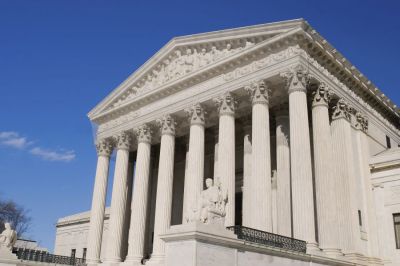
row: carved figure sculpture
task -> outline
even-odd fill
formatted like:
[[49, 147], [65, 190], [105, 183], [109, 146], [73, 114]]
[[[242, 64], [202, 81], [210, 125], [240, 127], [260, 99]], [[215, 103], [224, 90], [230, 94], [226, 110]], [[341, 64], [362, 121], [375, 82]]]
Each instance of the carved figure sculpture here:
[[11, 227], [10, 223], [5, 223], [5, 229], [0, 235], [0, 247], [4, 247], [12, 251], [12, 249], [17, 239], [17, 236], [16, 231], [11, 229]]
[[198, 210], [200, 210], [200, 221], [206, 224], [211, 224], [220, 223], [222, 226], [224, 223], [224, 218], [226, 214], [225, 208], [227, 201], [227, 193], [224, 193], [221, 187], [221, 183], [213, 184], [213, 180], [209, 177], [206, 181], [206, 185], [207, 189], [202, 191], [200, 200]]

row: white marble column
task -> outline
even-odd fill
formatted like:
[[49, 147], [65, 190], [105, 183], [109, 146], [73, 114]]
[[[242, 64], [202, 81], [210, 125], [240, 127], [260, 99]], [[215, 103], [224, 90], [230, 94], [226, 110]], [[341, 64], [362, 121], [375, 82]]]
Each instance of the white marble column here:
[[291, 212], [291, 188], [290, 163], [289, 130], [290, 132], [289, 123], [289, 106], [286, 104], [282, 104], [280, 108], [275, 111], [276, 123], [276, 152], [277, 174], [277, 232], [278, 234], [290, 237], [292, 236], [291, 227], [291, 219], [292, 221]]
[[272, 232], [272, 204], [271, 181], [271, 164], [270, 141], [269, 110], [269, 103], [270, 91], [264, 81], [259, 81], [245, 87], [246, 90], [250, 96], [252, 103], [252, 167], [251, 171], [252, 175], [251, 179], [252, 183], [250, 186], [252, 190], [251, 195], [251, 227], [263, 231]]
[[188, 155], [187, 170], [187, 174], [185, 178], [185, 186], [184, 197], [186, 209], [184, 211], [185, 223], [193, 221], [197, 218], [194, 211], [197, 209], [198, 202], [200, 198], [201, 191], [203, 190], [204, 168], [205, 135], [205, 117], [204, 119], [205, 112], [201, 105], [198, 103], [185, 110], [188, 115], [190, 122], [189, 150]]
[[155, 217], [154, 233], [153, 250], [151, 258], [151, 262], [156, 262], [163, 265], [165, 258], [165, 243], [160, 237], [160, 235], [164, 234], [171, 225], [171, 215], [172, 201], [173, 181], [174, 165], [175, 143], [175, 122], [173, 117], [169, 115], [166, 115], [158, 121], [161, 132], [161, 137], [160, 152], [158, 174]]
[[235, 152], [235, 116], [236, 103], [233, 95], [229, 91], [214, 100], [218, 109], [219, 115], [219, 127], [218, 150], [218, 172], [220, 179], [222, 189], [227, 192], [228, 200], [226, 207], [225, 226], [231, 226], [235, 225]]
[[115, 263], [119, 263], [121, 260], [123, 233], [123, 228], [125, 220], [127, 195], [128, 191], [128, 178], [129, 156], [129, 151], [132, 146], [132, 138], [130, 134], [126, 132], [122, 132], [117, 137], [117, 143], [116, 147], [117, 151], [114, 176], [110, 213], [109, 228], [108, 234], [106, 256], [103, 262], [110, 264]]
[[337, 216], [336, 210], [337, 196], [333, 162], [332, 145], [332, 140], [331, 136], [328, 105], [330, 100], [331, 93], [324, 83], [320, 83], [315, 91], [313, 91], [312, 106], [313, 143], [314, 149], [314, 164], [315, 184], [317, 207], [318, 231], [319, 246], [328, 256], [337, 256], [341, 254], [339, 247]]
[[251, 184], [251, 163], [252, 157], [251, 159], [252, 154], [251, 133], [251, 118], [246, 117], [242, 121], [243, 131], [244, 135], [243, 144], [243, 206], [242, 204], [243, 214], [242, 225], [246, 227], [251, 227], [251, 217], [250, 219], [251, 211], [250, 213], [251, 205], [251, 195], [252, 191]]
[[371, 257], [380, 258], [382, 254], [380, 249], [379, 242], [378, 229], [376, 208], [373, 193], [373, 188], [371, 180], [371, 175], [369, 163], [370, 157], [369, 145], [367, 133], [368, 129], [368, 119], [363, 115], [359, 111], [356, 114], [356, 128], [358, 131], [358, 136], [360, 140], [361, 170], [361, 178], [363, 179], [364, 189], [366, 196], [366, 212], [367, 210], [366, 218], [368, 222], [368, 239], [369, 253]]
[[342, 251], [344, 253], [350, 257], [358, 251], [358, 243], [360, 240], [360, 231], [358, 221], [358, 209], [356, 203], [356, 196], [355, 177], [353, 161], [353, 154], [350, 117], [350, 108], [346, 102], [340, 98], [333, 110], [331, 128], [334, 163], [334, 175], [336, 176], [337, 198], [337, 221], [339, 224], [339, 244]]
[[97, 164], [94, 187], [93, 191], [92, 204], [90, 216], [90, 220], [87, 244], [88, 249], [87, 258], [87, 264], [95, 264], [100, 263], [101, 244], [102, 242], [104, 218], [105, 206], [107, 187], [109, 168], [110, 155], [111, 155], [113, 148], [112, 142], [107, 139], [102, 139], [96, 143], [96, 147], [98, 156]]
[[188, 176], [188, 171], [189, 151], [189, 135], [186, 135], [185, 138], [185, 162], [184, 181], [183, 197], [182, 216], [182, 224], [186, 223], [187, 222], [186, 211], [189, 208], [186, 206], [188, 203], [189, 194], [188, 193], [184, 193], [184, 191], [188, 191], [190, 183], [189, 184], [190, 179]]
[[288, 88], [289, 98], [290, 137], [291, 176], [292, 180], [292, 202], [293, 224], [293, 237], [306, 241], [309, 250], [316, 249], [314, 210], [313, 189], [310, 140], [306, 88], [306, 77], [305, 70], [301, 68], [294, 68], [289, 71], [281, 74], [282, 77], [286, 78]]
[[[218, 145], [219, 131], [217, 127], [216, 127], [214, 131], [214, 142], [215, 140], [214, 147], [214, 177], [219, 177], [218, 170], [218, 151], [219, 143]], [[216, 181], [218, 180], [213, 180]]]
[[[388, 239], [388, 235], [386, 229], [388, 224], [387, 219], [385, 208], [385, 188], [383, 183], [379, 183], [377, 184], [373, 184], [373, 198], [374, 204], [376, 208], [376, 221], [379, 226], [377, 228], [378, 242], [380, 253], [381, 259], [385, 260], [390, 257], [390, 251], [387, 247], [387, 243], [394, 243], [391, 245], [395, 245], [394, 240], [394, 236], [392, 239]], [[393, 234], [392, 230], [391, 235]]]
[[138, 128], [136, 132], [138, 144], [135, 174], [134, 180], [132, 200], [131, 211], [131, 217], [129, 233], [128, 248], [128, 254], [125, 261], [127, 264], [140, 265], [142, 259], [144, 255], [147, 209], [148, 202], [149, 182], [151, 143], [151, 131], [148, 125], [144, 124]]

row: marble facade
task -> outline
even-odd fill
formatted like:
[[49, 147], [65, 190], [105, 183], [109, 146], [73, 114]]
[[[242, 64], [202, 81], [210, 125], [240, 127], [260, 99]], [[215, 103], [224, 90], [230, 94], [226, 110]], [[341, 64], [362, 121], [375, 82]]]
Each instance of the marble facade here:
[[[301, 19], [175, 38], [126, 80], [89, 113], [90, 120], [97, 125], [96, 142], [98, 158], [87, 237], [87, 263], [92, 264], [105, 264], [138, 265], [142, 264], [175, 265], [176, 258], [168, 258], [173, 246], [164, 236], [170, 232], [172, 224], [190, 227], [195, 222], [206, 178], [213, 178], [227, 194], [225, 226], [241, 225], [307, 241], [307, 256], [321, 256], [321, 265], [328, 265], [336, 260], [338, 265], [382, 265], [382, 250], [376, 243], [379, 237], [369, 162], [371, 155], [385, 149], [385, 139], [397, 144], [400, 140], [399, 109], [305, 21]], [[109, 171], [113, 177], [113, 184], [106, 245], [102, 246], [105, 203]], [[111, 155], [115, 154], [115, 169], [108, 169]], [[247, 265], [245, 256], [236, 261], [236, 265]], [[268, 256], [287, 257], [285, 253], [274, 252]], [[235, 244], [236, 250], [226, 252], [240, 252], [241, 246]], [[305, 258], [296, 258], [300, 261], [313, 261]], [[198, 246], [196, 235], [192, 245]]]

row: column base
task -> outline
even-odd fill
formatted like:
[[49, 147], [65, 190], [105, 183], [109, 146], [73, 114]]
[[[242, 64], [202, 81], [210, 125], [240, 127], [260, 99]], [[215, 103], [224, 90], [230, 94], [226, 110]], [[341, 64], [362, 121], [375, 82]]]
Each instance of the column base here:
[[326, 254], [326, 256], [333, 258], [340, 257], [344, 256], [343, 255], [343, 254], [340, 249], [334, 248], [325, 248], [321, 250]]
[[86, 259], [86, 264], [89, 265], [97, 265], [101, 263], [102, 262], [98, 259]]
[[103, 263], [102, 264], [102, 265], [107, 266], [112, 266], [119, 265], [121, 263], [121, 259], [119, 258], [107, 258], [109, 259], [104, 259]]
[[134, 257], [127, 257], [125, 261], [122, 264], [121, 262], [121, 266], [135, 266], [144, 265], [142, 264], [143, 258], [143, 257], [136, 256]]
[[369, 265], [368, 258], [366, 257], [362, 254], [354, 252], [350, 253], [344, 253], [344, 258], [353, 263], [356, 263], [358, 265]]
[[164, 266], [165, 264], [165, 255], [152, 255], [149, 261], [145, 263], [147, 264], [145, 265]]
[[320, 248], [319, 248], [317, 243], [307, 243], [306, 246], [307, 246], [307, 250], [306, 253], [310, 254], [314, 254], [320, 252], [321, 252]]

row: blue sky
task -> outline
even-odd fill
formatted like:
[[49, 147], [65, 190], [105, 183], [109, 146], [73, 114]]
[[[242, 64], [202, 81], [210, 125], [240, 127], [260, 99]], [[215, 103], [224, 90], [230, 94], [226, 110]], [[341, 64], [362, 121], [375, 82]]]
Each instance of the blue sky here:
[[29, 209], [33, 220], [32, 228], [28, 236], [40, 242], [43, 246], [53, 249], [57, 218], [89, 209], [96, 163], [96, 153], [94, 148], [92, 127], [86, 115], [99, 101], [173, 37], [177, 36], [303, 17], [398, 105], [400, 104], [400, 88], [399, 70], [400, 54], [398, 49], [400, 38], [399, 1], [338, 1], [282, 1], [233, 1], [88, 1], [0, 0], [0, 198], [12, 199]]

